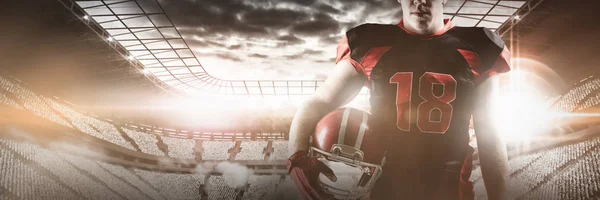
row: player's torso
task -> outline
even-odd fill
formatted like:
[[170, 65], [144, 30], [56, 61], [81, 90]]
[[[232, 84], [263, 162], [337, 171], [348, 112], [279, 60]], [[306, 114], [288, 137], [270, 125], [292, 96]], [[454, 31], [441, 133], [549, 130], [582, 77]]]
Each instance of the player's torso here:
[[369, 80], [371, 107], [371, 115], [368, 119], [371, 134], [362, 140], [361, 150], [379, 155], [385, 150], [387, 161], [383, 167], [383, 172], [372, 192], [373, 199], [455, 199], [460, 196], [464, 199], [472, 199], [472, 187], [469, 183], [472, 150], [469, 146], [469, 123], [473, 109], [477, 108], [475, 91], [478, 86], [496, 73], [502, 73], [509, 70], [509, 60], [510, 55], [503, 42], [497, 35], [488, 29], [477, 27], [453, 27], [446, 19], [444, 29], [434, 36], [427, 38], [411, 35], [400, 25], [364, 24], [349, 30], [338, 46], [338, 54], [336, 62], [348, 58], [359, 74], [365, 75]]
[[[401, 195], [415, 195], [428, 194], [421, 192], [415, 193], [410, 191], [425, 189], [441, 181], [447, 181], [456, 184], [466, 155], [470, 153], [468, 129], [473, 102], [474, 76], [469, 64], [459, 50], [467, 50], [471, 49], [460, 39], [452, 34], [452, 29], [444, 34], [426, 41], [410, 35], [400, 34], [393, 38], [389, 46], [370, 47], [368, 51], [376, 51], [378, 55], [371, 53], [365, 53], [366, 56], [379, 56], [369, 75], [371, 110], [372, 117], [368, 120], [373, 133], [380, 135], [377, 147], [387, 150], [387, 161], [378, 189], [392, 195], [389, 191], [394, 191]], [[397, 184], [397, 188], [387, 188]], [[422, 198], [414, 196], [414, 200]], [[407, 184], [415, 187], [406, 187]]]
[[380, 53], [380, 57], [370, 73], [369, 79], [372, 120], [369, 122], [376, 134], [385, 134], [394, 148], [387, 151], [393, 154], [410, 152], [411, 157], [421, 154], [440, 156], [450, 159], [457, 154], [463, 154], [468, 146], [461, 146], [468, 142], [468, 128], [473, 101], [474, 83], [474, 76], [468, 63], [459, 50], [470, 49], [463, 41], [452, 34], [453, 29], [440, 36], [426, 40], [413, 36], [400, 33], [388, 47], [376, 47], [370, 49], [385, 48], [385, 53]]

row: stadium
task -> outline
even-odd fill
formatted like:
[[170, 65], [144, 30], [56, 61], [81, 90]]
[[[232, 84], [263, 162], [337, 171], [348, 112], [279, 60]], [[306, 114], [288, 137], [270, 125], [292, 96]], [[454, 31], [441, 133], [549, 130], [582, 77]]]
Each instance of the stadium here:
[[[297, 199], [296, 189], [288, 174], [285, 163], [288, 156], [288, 132], [294, 114], [300, 104], [322, 84], [333, 63], [335, 44], [340, 37], [338, 31], [357, 25], [348, 23], [333, 32], [320, 32], [301, 24], [290, 29], [299, 34], [280, 33], [277, 41], [255, 39], [253, 23], [276, 27], [283, 22], [249, 14], [239, 29], [222, 27], [218, 22], [231, 7], [244, 11], [246, 4], [202, 1], [136, 0], [73, 0], [29, 1], [3, 2], [1, 21], [3, 29], [0, 83], [0, 199]], [[498, 34], [511, 49], [516, 70], [498, 77], [498, 91], [495, 104], [499, 130], [506, 136], [511, 180], [511, 199], [600, 199], [600, 68], [595, 46], [599, 46], [596, 3], [578, 1], [544, 0], [450, 0], [443, 13], [458, 26], [486, 27]], [[256, 1], [257, 10], [286, 17], [279, 9], [303, 10], [303, 4], [295, 1], [281, 1], [280, 5], [260, 7], [267, 1]], [[476, 150], [471, 175], [477, 199], [487, 199]], [[277, 54], [299, 65], [311, 65], [295, 73], [291, 72], [299, 66], [273, 69], [273, 65], [286, 65], [288, 61], [262, 63], [268, 67], [256, 67], [261, 59], [269, 59]], [[365, 88], [347, 106], [368, 110], [369, 91]], [[400, 16], [393, 12], [385, 13], [385, 4], [379, 1], [354, 2], [393, 16]], [[293, 52], [285, 45], [310, 45], [321, 53], [309, 51]], [[361, 22], [389, 23], [380, 16], [365, 16]], [[255, 52], [273, 52], [269, 54], [248, 53], [236, 58], [230, 54], [243, 52], [240, 48]], [[345, 16], [332, 14], [330, 18], [344, 22]], [[216, 35], [204, 33], [201, 29], [220, 30]], [[471, 146], [476, 147], [476, 139], [471, 128]], [[317, 12], [327, 12], [317, 8], [316, 21], [323, 17]], [[299, 58], [310, 58], [307, 64]]]

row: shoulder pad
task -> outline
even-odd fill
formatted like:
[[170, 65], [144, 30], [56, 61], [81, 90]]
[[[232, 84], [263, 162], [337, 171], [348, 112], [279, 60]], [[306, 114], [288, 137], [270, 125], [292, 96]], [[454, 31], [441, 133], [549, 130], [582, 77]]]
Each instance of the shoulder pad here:
[[483, 31], [488, 38], [489, 39], [498, 47], [500, 48], [504, 48], [505, 43], [504, 42], [498, 35], [490, 30], [490, 29], [483, 27]]
[[505, 46], [504, 41], [493, 32], [487, 28], [483, 27], [455, 27], [452, 34], [458, 38], [471, 48], [470, 50], [476, 53], [480, 59], [485, 68], [491, 68], [495, 62], [497, 58], [502, 52]]

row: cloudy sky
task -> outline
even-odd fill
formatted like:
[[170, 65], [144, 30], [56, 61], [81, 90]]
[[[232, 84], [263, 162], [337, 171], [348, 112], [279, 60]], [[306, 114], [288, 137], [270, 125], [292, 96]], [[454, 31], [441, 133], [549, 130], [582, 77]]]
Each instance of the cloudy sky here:
[[226, 79], [250, 79], [303, 80], [324, 79], [334, 66], [335, 48], [347, 29], [366, 22], [379, 23], [397, 23], [401, 17], [400, 5], [394, 0], [252, 0], [158, 0], [162, 6], [201, 63], [211, 75]]

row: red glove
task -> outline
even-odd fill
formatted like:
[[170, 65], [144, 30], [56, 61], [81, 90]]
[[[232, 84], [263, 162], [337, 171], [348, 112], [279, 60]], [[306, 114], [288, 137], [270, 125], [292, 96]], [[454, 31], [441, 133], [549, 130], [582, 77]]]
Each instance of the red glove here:
[[296, 186], [305, 197], [306, 199], [311, 200], [334, 199], [334, 195], [328, 193], [323, 189], [319, 183], [318, 178], [320, 173], [322, 173], [332, 181], [337, 181], [337, 178], [331, 169], [322, 162], [314, 158], [308, 156], [308, 154], [304, 151], [299, 151], [292, 155], [286, 162], [286, 166], [290, 175]]

